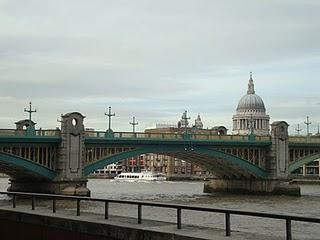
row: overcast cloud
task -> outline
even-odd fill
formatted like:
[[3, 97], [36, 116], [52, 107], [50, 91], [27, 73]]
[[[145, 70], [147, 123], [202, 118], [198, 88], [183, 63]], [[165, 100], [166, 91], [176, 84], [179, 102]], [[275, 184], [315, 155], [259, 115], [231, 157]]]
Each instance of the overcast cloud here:
[[312, 130], [315, 131], [320, 120], [320, 13], [320, 0], [223, 1], [205, 0], [137, 0], [133, 1], [109, 0], [58, 0], [46, 1], [40, 0], [26, 1], [0, 0], [0, 128], [14, 128], [13, 122], [26, 117], [23, 110], [31, 99], [38, 111], [34, 117], [40, 128], [53, 128], [59, 125], [56, 120], [61, 113], [79, 111], [87, 116], [86, 127], [105, 130], [107, 123], [103, 112], [111, 104], [117, 116], [114, 120], [114, 130], [130, 130], [129, 122], [134, 114], [139, 122], [138, 131], [153, 126], [157, 123], [176, 123], [184, 110], [188, 110], [193, 120], [199, 112], [206, 127], [225, 125], [230, 129], [238, 100], [245, 94], [250, 70], [254, 73], [256, 93], [264, 99], [271, 121], [286, 120], [292, 126], [291, 131], [309, 115], [313, 123]]

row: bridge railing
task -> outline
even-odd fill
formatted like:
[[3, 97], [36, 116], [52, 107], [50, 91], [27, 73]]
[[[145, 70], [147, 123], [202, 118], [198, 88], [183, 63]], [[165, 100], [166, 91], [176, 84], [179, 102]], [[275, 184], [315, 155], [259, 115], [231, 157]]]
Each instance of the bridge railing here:
[[14, 129], [0, 129], [0, 136], [16, 136], [17, 134], [16, 135], [16, 130]]
[[8, 129], [0, 129], [0, 136], [9, 136], [7, 137], [14, 136], [39, 136], [52, 137], [61, 136], [61, 133], [59, 129], [54, 129], [44, 130], [40, 129], [31, 131], [26, 130]]
[[289, 138], [289, 142], [296, 143], [320, 143], [320, 137], [316, 136], [308, 136], [310, 137], [304, 136], [290, 136]]
[[0, 192], [0, 194], [6, 194], [12, 196], [12, 207], [16, 209], [17, 203], [17, 196], [20, 196], [24, 198], [28, 197], [31, 198], [31, 209], [35, 211], [36, 202], [36, 198], [41, 199], [52, 199], [52, 212], [56, 213], [57, 208], [56, 207], [57, 200], [71, 200], [76, 201], [76, 215], [80, 217], [81, 211], [81, 201], [104, 202], [104, 218], [109, 220], [109, 203], [113, 203], [135, 205], [137, 206], [137, 220], [138, 224], [142, 224], [142, 207], [145, 206], [163, 208], [176, 209], [176, 221], [177, 229], [182, 229], [182, 210], [201, 212], [216, 213], [221, 213], [225, 215], [225, 232], [226, 236], [231, 236], [231, 216], [236, 215], [265, 218], [283, 220], [285, 220], [286, 226], [286, 240], [292, 240], [292, 230], [291, 226], [293, 221], [313, 223], [320, 223], [320, 218], [303, 217], [299, 216], [278, 214], [255, 212], [246, 211], [211, 208], [191, 206], [186, 205], [170, 204], [138, 201], [120, 200], [106, 199], [85, 197], [73, 196], [60, 195], [44, 194], [30, 193], [14, 192]]
[[[188, 134], [187, 136], [182, 133], [153, 133], [135, 132], [137, 133], [129, 132], [114, 132], [113, 138], [117, 138], [132, 139], [132, 138], [139, 139], [150, 139], [173, 140], [179, 140], [187, 139], [191, 140], [224, 141], [251, 141], [250, 137], [245, 135], [221, 135], [199, 134]], [[100, 131], [86, 131], [85, 134], [86, 137], [99, 138], [106, 138], [106, 132]], [[255, 136], [255, 141], [271, 141], [270, 136]]]

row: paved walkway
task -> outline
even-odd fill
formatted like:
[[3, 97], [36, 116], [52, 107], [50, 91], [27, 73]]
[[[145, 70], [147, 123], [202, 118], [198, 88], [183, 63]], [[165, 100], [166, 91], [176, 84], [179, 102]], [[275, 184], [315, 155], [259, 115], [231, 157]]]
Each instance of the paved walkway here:
[[[62, 211], [58, 209], [56, 213], [52, 213], [51, 209], [39, 207], [32, 211], [30, 206], [18, 206], [14, 209], [10, 206], [0, 206], [0, 218], [1, 216], [1, 212], [6, 212], [6, 217], [8, 213], [12, 216], [16, 214], [25, 214], [28, 223], [39, 224], [39, 219], [49, 218], [47, 220], [43, 220], [45, 225], [46, 224], [50, 223], [50, 226], [72, 230], [72, 226], [79, 224], [78, 230], [84, 231], [88, 233], [92, 232], [98, 234], [105, 234], [106, 229], [111, 229], [114, 238], [127, 239], [126, 236], [131, 235], [130, 239], [147, 239], [198, 240], [220, 240], [224, 239], [241, 240], [255, 240], [260, 239], [271, 240], [285, 239], [285, 236], [277, 237], [234, 231], [231, 232], [231, 237], [226, 237], [224, 229], [209, 228], [182, 224], [182, 229], [178, 230], [175, 223], [171, 223], [167, 222], [150, 220], [143, 220], [142, 224], [138, 224], [136, 218], [123, 217], [117, 216], [109, 216], [108, 220], [104, 220], [104, 215], [85, 212], [81, 212], [81, 216], [76, 216], [75, 210], [64, 210]], [[24, 219], [19, 216], [19, 220]], [[145, 235], [142, 238], [141, 234]], [[153, 236], [159, 236], [156, 238]]]

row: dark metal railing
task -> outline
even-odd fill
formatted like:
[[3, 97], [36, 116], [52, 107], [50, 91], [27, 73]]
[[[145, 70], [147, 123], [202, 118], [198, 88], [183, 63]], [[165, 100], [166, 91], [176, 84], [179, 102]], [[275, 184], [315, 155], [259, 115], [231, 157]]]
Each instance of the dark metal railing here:
[[28, 193], [20, 192], [0, 192], [0, 194], [6, 194], [12, 196], [12, 205], [15, 209], [17, 205], [17, 196], [27, 197], [31, 197], [31, 209], [35, 211], [36, 198], [48, 199], [52, 199], [52, 210], [54, 214], [56, 211], [56, 204], [57, 200], [72, 200], [76, 201], [76, 215], [80, 217], [81, 211], [81, 201], [105, 202], [105, 211], [104, 218], [109, 220], [109, 203], [127, 204], [132, 205], [136, 205], [138, 210], [137, 215], [137, 220], [138, 224], [142, 224], [142, 207], [145, 206], [163, 208], [167, 208], [176, 209], [177, 213], [177, 229], [182, 229], [182, 210], [188, 210], [201, 212], [220, 213], [225, 214], [225, 232], [226, 236], [231, 236], [231, 215], [238, 215], [255, 217], [275, 219], [284, 220], [286, 221], [286, 240], [292, 240], [292, 232], [291, 225], [292, 221], [306, 222], [311, 223], [320, 223], [320, 219], [316, 218], [276, 214], [255, 212], [235, 210], [221, 209], [213, 208], [199, 207], [184, 205], [171, 204], [157, 203], [137, 201], [105, 199], [85, 197], [73, 196], [62, 195], [44, 194]]

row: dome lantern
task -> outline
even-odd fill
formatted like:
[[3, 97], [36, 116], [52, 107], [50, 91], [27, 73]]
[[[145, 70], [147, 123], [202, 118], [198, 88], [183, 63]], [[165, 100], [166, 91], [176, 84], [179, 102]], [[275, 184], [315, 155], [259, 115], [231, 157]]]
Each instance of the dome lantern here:
[[250, 72], [250, 77], [248, 87], [247, 94], [255, 94], [254, 85], [252, 77], [252, 72]]

